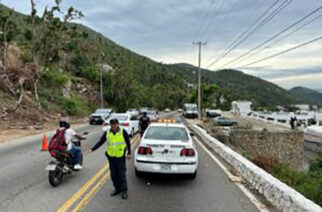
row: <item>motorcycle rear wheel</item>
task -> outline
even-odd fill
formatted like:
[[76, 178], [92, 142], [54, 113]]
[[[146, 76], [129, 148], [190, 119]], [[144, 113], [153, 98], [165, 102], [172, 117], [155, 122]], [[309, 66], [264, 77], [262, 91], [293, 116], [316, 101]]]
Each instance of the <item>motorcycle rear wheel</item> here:
[[61, 184], [63, 178], [63, 174], [61, 170], [60, 170], [57, 169], [53, 171], [49, 171], [49, 182], [51, 185], [51, 186], [55, 187], [59, 185], [60, 184]]

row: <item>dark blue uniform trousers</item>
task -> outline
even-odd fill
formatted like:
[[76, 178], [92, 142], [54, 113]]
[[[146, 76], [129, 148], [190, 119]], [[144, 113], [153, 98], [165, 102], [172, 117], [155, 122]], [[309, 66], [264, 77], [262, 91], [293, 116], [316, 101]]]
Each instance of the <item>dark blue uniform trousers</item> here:
[[110, 173], [113, 184], [116, 191], [123, 192], [127, 192], [127, 188], [126, 171], [126, 160], [125, 156], [124, 156], [120, 158], [114, 157], [110, 157], [106, 152], [105, 154], [109, 163]]

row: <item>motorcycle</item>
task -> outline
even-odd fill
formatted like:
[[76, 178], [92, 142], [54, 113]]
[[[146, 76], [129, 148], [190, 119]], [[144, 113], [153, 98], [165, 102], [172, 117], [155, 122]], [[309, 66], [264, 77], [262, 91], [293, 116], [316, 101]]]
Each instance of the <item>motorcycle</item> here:
[[[74, 165], [72, 163], [72, 156], [68, 153], [64, 151], [62, 151], [54, 150], [55, 156], [52, 156], [57, 160], [54, 160], [50, 161], [46, 168], [47, 171], [49, 171], [48, 175], [49, 183], [54, 187], [58, 186], [62, 181], [64, 176], [70, 175], [71, 174], [75, 171], [80, 171], [76, 169], [74, 169]], [[71, 141], [74, 145], [81, 148], [81, 140], [77, 139], [75, 139]], [[83, 163], [83, 153], [81, 153], [80, 161], [80, 165], [84, 164]], [[88, 132], [85, 132], [81, 135], [88, 135]]]

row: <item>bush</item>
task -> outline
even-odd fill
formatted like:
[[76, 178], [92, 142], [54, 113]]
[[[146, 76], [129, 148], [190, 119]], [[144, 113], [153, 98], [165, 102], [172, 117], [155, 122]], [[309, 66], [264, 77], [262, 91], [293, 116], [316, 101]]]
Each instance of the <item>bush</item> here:
[[271, 171], [275, 168], [278, 163], [279, 165], [279, 159], [274, 157], [257, 156], [252, 159], [252, 160], [255, 164], [265, 170], [270, 172]]
[[100, 73], [97, 67], [93, 65], [87, 65], [89, 66], [84, 66], [79, 68], [76, 72], [76, 75], [80, 77], [83, 77], [93, 82], [98, 82], [100, 79]]
[[21, 54], [21, 58], [24, 64], [25, 63], [29, 63], [33, 61], [33, 57], [31, 53], [27, 52], [23, 52], [25, 53]]
[[273, 175], [282, 181], [295, 189], [301, 193], [305, 196], [321, 206], [322, 206], [322, 153], [319, 153], [317, 158], [311, 163], [308, 171], [302, 172], [294, 170], [289, 166], [284, 164], [280, 164], [275, 167], [272, 172]]
[[45, 87], [57, 87], [61, 86], [65, 84], [70, 80], [70, 76], [67, 74], [63, 72], [58, 69], [51, 67], [45, 67], [41, 69], [40, 76], [40, 83]]
[[71, 98], [67, 99], [64, 99], [63, 104], [62, 103], [63, 109], [69, 114], [67, 115], [78, 116], [85, 115], [89, 113], [89, 111], [87, 103], [83, 100], [79, 99], [76, 95], [72, 95]]

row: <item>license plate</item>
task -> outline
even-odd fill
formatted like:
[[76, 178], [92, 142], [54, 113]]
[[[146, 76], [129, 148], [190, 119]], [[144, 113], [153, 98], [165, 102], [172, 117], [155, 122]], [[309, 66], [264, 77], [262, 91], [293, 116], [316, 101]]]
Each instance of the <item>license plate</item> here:
[[46, 170], [50, 171], [54, 171], [56, 169], [56, 165], [54, 165], [50, 164], [52, 165], [47, 165]]
[[171, 165], [167, 164], [161, 164], [161, 170], [168, 171], [172, 170], [171, 169]]

